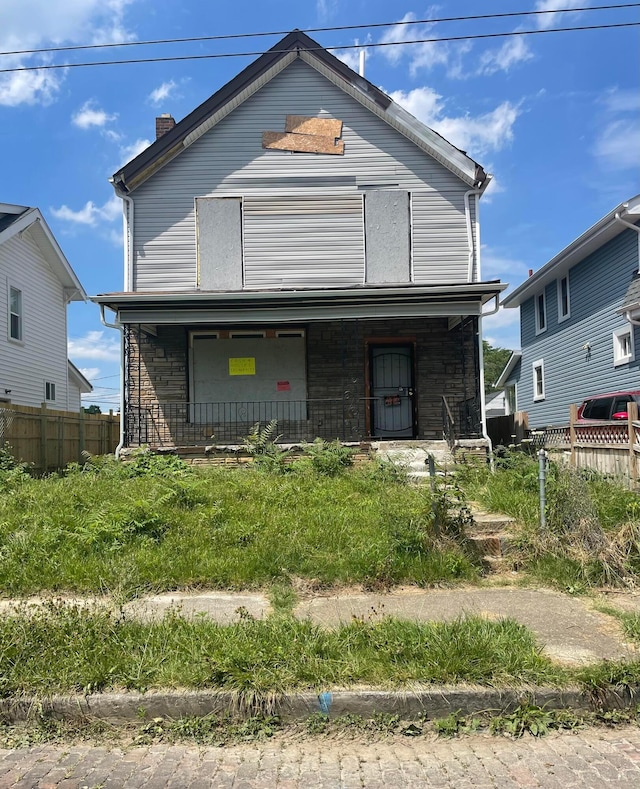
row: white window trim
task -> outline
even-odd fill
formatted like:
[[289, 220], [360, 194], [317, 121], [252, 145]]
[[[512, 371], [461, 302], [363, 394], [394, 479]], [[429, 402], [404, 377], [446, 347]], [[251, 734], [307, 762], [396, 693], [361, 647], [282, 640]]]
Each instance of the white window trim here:
[[[557, 280], [557, 289], [558, 311], [558, 323], [563, 322], [570, 318], [571, 313], [570, 294], [570, 287], [569, 272]], [[562, 308], [562, 281], [566, 279], [567, 285], [567, 313], [563, 315]]]
[[[545, 377], [544, 370], [544, 359], [540, 359], [532, 363], [533, 381], [533, 402], [539, 402], [546, 399]], [[542, 393], [538, 394], [537, 389], [537, 378], [536, 374], [537, 369], [541, 370]]]
[[[56, 402], [56, 383], [51, 381], [44, 381], [44, 400], [47, 402]], [[49, 388], [49, 393], [52, 397], [47, 397], [47, 391]]]
[[[535, 320], [535, 331], [536, 335], [546, 332], [548, 324], [547, 308], [545, 291], [536, 294], [534, 298]], [[539, 317], [539, 299], [542, 298], [543, 300], [544, 327], [540, 328]]]
[[[15, 285], [8, 281], [7, 294], [7, 337], [11, 343], [19, 345], [24, 345], [24, 305], [23, 290]], [[20, 311], [19, 315], [20, 321], [20, 337], [18, 338], [13, 337], [11, 331], [11, 319], [12, 315], [11, 304], [11, 291], [13, 290], [17, 291], [20, 295]]]
[[[635, 357], [634, 338], [633, 326], [627, 326], [613, 331], [612, 340], [613, 338], [613, 348], [614, 366], [620, 366], [628, 363], [634, 361]], [[627, 355], [623, 356], [620, 354], [621, 346], [620, 338], [626, 335], [630, 336], [631, 353]]]

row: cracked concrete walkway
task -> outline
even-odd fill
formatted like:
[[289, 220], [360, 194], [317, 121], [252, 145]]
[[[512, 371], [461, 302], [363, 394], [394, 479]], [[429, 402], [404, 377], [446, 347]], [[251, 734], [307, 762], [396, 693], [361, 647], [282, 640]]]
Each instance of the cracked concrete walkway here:
[[[294, 609], [293, 614], [300, 619], [308, 618], [321, 626], [334, 627], [350, 621], [355, 617], [372, 620], [387, 616], [420, 621], [448, 621], [464, 615], [478, 615], [489, 619], [512, 618], [531, 629], [550, 658], [563, 663], [577, 665], [604, 660], [616, 660], [637, 657], [637, 650], [626, 642], [620, 625], [615, 617], [596, 611], [590, 599], [569, 596], [552, 590], [505, 587], [469, 587], [449, 589], [421, 589], [406, 586], [385, 594], [348, 590], [303, 599]], [[239, 619], [241, 611], [263, 619], [271, 613], [270, 601], [264, 594], [209, 591], [196, 593], [174, 592], [144, 597], [126, 603], [123, 607], [125, 615], [148, 620], [174, 610], [182, 616], [206, 616], [221, 624], [228, 624]], [[610, 596], [606, 598], [606, 605], [640, 613], [640, 595]], [[0, 600], [0, 613], [10, 613], [21, 605], [42, 605], [44, 598], [32, 598], [24, 601]], [[108, 598], [72, 598], [63, 601], [72, 605], [114, 605]]]

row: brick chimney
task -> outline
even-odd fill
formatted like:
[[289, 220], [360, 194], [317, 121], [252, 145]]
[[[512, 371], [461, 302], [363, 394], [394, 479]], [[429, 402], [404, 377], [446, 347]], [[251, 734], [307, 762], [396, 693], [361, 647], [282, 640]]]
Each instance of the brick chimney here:
[[175, 119], [168, 113], [163, 113], [162, 115], [156, 118], [156, 140], [158, 139], [175, 127], [176, 123]]

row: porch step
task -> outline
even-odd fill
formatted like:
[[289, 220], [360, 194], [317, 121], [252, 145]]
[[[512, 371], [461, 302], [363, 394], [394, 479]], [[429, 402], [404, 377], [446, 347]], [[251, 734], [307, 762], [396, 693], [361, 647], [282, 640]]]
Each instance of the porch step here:
[[451, 467], [454, 461], [447, 442], [443, 440], [439, 441], [414, 440], [398, 441], [371, 441], [371, 449], [380, 459], [392, 462], [406, 469], [411, 477], [415, 475], [417, 479], [428, 477], [428, 470], [427, 459], [429, 455], [433, 455], [436, 465], [442, 467]]
[[505, 571], [510, 568], [509, 556], [512, 546], [512, 535], [510, 530], [516, 522], [514, 518], [500, 513], [492, 513], [482, 510], [474, 501], [470, 505], [474, 524], [468, 528], [467, 535], [468, 539], [482, 559], [482, 563], [486, 572], [491, 574]]

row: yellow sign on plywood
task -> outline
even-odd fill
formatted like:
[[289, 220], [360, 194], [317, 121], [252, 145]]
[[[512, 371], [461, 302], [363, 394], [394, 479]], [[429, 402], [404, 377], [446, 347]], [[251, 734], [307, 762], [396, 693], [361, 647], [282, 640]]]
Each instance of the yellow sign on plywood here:
[[256, 375], [256, 366], [254, 357], [238, 357], [236, 358], [229, 358], [229, 376], [240, 375]]

